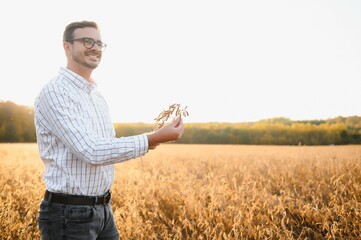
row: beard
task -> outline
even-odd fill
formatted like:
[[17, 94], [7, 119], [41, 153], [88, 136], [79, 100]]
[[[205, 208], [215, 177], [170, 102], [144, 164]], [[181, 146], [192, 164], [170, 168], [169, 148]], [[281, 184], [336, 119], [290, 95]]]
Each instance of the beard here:
[[99, 64], [102, 56], [102, 52], [94, 50], [88, 50], [83, 53], [85, 54], [74, 54], [72, 58], [73, 58], [74, 61], [80, 65], [86, 68], [95, 69]]

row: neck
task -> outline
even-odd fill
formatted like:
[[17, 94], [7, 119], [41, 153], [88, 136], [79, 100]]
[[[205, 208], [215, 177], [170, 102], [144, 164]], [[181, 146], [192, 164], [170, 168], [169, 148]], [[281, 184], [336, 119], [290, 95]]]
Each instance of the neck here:
[[81, 67], [72, 66], [68, 64], [67, 67], [67, 68], [81, 76], [90, 83], [94, 82], [93, 81], [91, 77], [92, 71], [92, 69]]

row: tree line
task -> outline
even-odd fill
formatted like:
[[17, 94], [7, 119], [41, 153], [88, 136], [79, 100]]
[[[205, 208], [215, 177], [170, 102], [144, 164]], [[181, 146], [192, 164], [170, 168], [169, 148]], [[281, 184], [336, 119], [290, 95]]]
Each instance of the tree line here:
[[0, 102], [0, 142], [36, 142], [36, 136], [34, 122], [34, 117], [33, 108], [26, 106], [16, 105], [15, 103], [8, 101], [4, 102]]
[[[282, 117], [266, 119], [256, 122], [226, 123], [212, 122], [214, 123], [185, 123], [186, 130], [178, 143], [195, 144], [247, 144], [270, 145], [326, 145], [361, 144], [361, 116], [344, 117], [340, 117], [324, 120], [295, 121]], [[4, 102], [0, 102], [0, 142], [36, 142], [36, 137], [34, 123], [34, 113], [32, 107], [18, 105], [9, 101]], [[128, 136], [150, 132], [154, 129], [154, 124], [144, 123], [114, 123], [116, 134], [117, 137]]]

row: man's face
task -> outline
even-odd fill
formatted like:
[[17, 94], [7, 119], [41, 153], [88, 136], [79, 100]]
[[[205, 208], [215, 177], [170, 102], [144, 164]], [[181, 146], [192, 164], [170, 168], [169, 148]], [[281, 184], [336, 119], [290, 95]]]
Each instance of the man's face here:
[[70, 64], [74, 64], [78, 66], [78, 67], [82, 67], [87, 68], [92, 70], [96, 68], [99, 64], [102, 56], [102, 49], [98, 46], [97, 41], [101, 41], [101, 37], [99, 31], [94, 28], [89, 27], [85, 28], [81, 28], [74, 30], [73, 37], [74, 41], [69, 42], [68, 60]]

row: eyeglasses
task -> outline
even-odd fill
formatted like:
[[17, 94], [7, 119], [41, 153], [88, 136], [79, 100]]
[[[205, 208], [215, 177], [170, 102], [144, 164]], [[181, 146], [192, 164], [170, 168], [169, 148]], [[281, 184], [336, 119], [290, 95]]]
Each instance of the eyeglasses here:
[[91, 38], [84, 37], [82, 38], [72, 39], [67, 41], [67, 42], [82, 41], [84, 45], [87, 49], [89, 49], [93, 48], [95, 44], [102, 50], [100, 51], [104, 51], [107, 45], [99, 40], [97, 41]]

